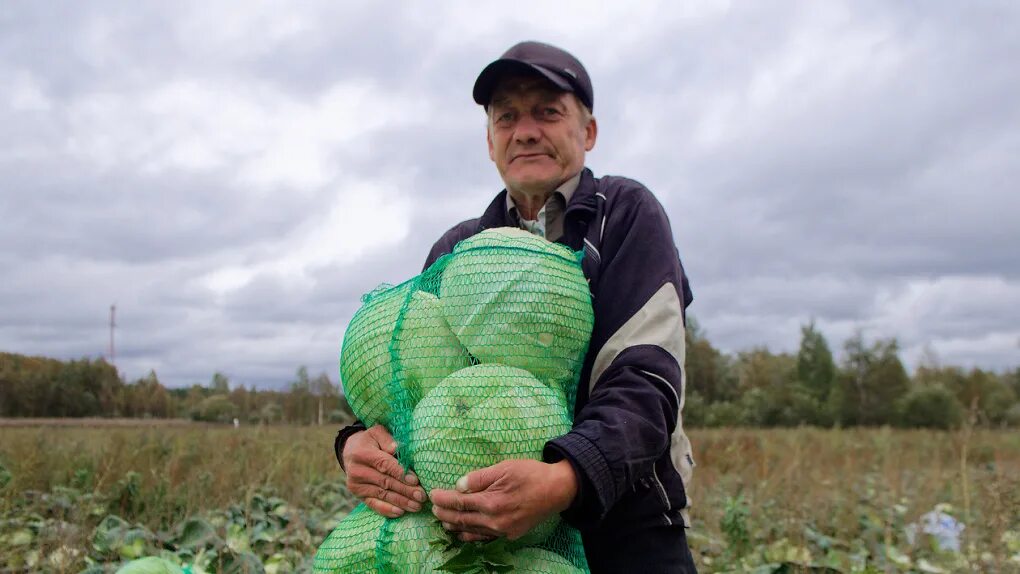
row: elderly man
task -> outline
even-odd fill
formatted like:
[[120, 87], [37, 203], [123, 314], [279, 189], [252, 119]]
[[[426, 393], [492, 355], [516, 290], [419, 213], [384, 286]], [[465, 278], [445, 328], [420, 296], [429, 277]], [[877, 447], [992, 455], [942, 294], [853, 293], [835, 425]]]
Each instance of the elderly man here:
[[[580, 378], [572, 431], [547, 443], [542, 461], [510, 460], [468, 474], [457, 483], [457, 490], [435, 490], [429, 493], [435, 515], [463, 540], [482, 540], [502, 536], [515, 539], [556, 512], [581, 531], [591, 572], [695, 572], [685, 535], [687, 499], [685, 487], [694, 464], [681, 422], [684, 392], [684, 312], [692, 297], [673, 239], [666, 213], [651, 192], [635, 180], [610, 176], [596, 178], [584, 167], [585, 155], [595, 145], [598, 129], [593, 115], [593, 88], [586, 70], [576, 58], [559, 48], [536, 42], [522, 42], [482, 70], [474, 86], [473, 97], [488, 115], [487, 143], [490, 156], [506, 186], [479, 218], [462, 222], [445, 233], [433, 247], [426, 262], [426, 268], [462, 240], [490, 227], [517, 226], [585, 253], [582, 266], [590, 287], [595, 318], [593, 334]], [[427, 497], [412, 474], [406, 474], [393, 456], [397, 447], [385, 428], [356, 425], [340, 431], [335, 444], [338, 458], [347, 470], [349, 488], [377, 512], [391, 517], [420, 510]]]

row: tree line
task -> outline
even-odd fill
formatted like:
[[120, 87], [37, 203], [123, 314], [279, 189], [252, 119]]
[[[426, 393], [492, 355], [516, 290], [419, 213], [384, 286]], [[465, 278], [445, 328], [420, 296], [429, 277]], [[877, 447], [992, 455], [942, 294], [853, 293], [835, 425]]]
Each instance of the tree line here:
[[970, 369], [941, 365], [932, 351], [927, 353], [911, 377], [899, 357], [899, 345], [895, 338], [866, 341], [860, 331], [843, 343], [843, 358], [837, 365], [827, 341], [813, 322], [803, 326], [797, 354], [773, 354], [763, 347], [727, 356], [713, 347], [693, 318], [689, 318], [686, 340], [686, 404], [683, 412], [685, 426], [735, 426], [780, 427], [807, 425], [826, 427], [877, 426], [881, 425], [951, 429], [966, 423], [986, 427], [1020, 426], [1020, 368], [998, 373], [977, 368]]
[[155, 371], [130, 383], [123, 380], [115, 367], [103, 359], [84, 359], [65, 361], [0, 352], [0, 417], [105, 417], [128, 418], [184, 418], [206, 422], [257, 424], [300, 424], [345, 423], [355, 419], [337, 384], [324, 372], [312, 378], [305, 367], [298, 368], [294, 378], [280, 390], [257, 389], [253, 386], [234, 385], [220, 372], [214, 373], [208, 384], [194, 384], [188, 387], [168, 388], [160, 382]]
[[[804, 324], [798, 353], [773, 354], [764, 346], [730, 355], [715, 348], [691, 316], [686, 335], [686, 403], [683, 413], [687, 427], [753, 426], [772, 427], [807, 425], [833, 427], [890, 425], [904, 427], [953, 428], [965, 423], [988, 427], [1020, 426], [1020, 368], [999, 372], [942, 365], [930, 352], [911, 376], [900, 360], [896, 338], [867, 342], [860, 332], [843, 343], [843, 359], [837, 364], [826, 339], [813, 323]], [[325, 372], [313, 377], [302, 366], [280, 391], [233, 385], [222, 373], [214, 373], [209, 383], [180, 388], [165, 388], [154, 372], [132, 382], [125, 382], [114, 366], [102, 359], [61, 360], [0, 352], [0, 417], [84, 417], [189, 418], [196, 421], [255, 424], [343, 424], [354, 418], [340, 388]]]

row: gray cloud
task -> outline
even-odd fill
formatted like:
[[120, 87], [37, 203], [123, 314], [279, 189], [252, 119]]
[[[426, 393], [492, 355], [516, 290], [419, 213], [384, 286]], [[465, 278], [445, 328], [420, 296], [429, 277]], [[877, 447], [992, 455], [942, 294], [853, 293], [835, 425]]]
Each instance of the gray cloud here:
[[8, 275], [0, 284], [0, 349], [61, 357], [97, 356], [106, 351], [109, 304], [118, 304], [118, 364], [129, 378], [154, 370], [169, 384], [204, 382], [218, 369], [244, 384], [280, 385], [302, 364], [334, 375], [342, 332], [364, 293], [383, 282], [397, 283], [417, 273], [433, 241], [452, 224], [480, 213], [501, 185], [485, 151], [483, 115], [468, 93], [476, 72], [516, 40], [536, 37], [575, 50], [594, 76], [600, 138], [588, 161], [597, 173], [625, 174], [646, 183], [664, 203], [696, 293], [693, 312], [713, 342], [730, 352], [764, 344], [777, 351], [795, 351], [801, 325], [814, 317], [835, 350], [858, 329], [870, 338], [899, 336], [909, 363], [928, 345], [948, 363], [1015, 368], [1020, 319], [1020, 267], [1016, 262], [1020, 140], [1018, 8], [1012, 4], [790, 3], [714, 3], [594, 9], [568, 4], [549, 19], [412, 3], [384, 8], [360, 2], [303, 7], [271, 2], [246, 6], [201, 2], [133, 7], [110, 3], [13, 4], [0, 15], [0, 75], [11, 88], [0, 93], [0, 261]]

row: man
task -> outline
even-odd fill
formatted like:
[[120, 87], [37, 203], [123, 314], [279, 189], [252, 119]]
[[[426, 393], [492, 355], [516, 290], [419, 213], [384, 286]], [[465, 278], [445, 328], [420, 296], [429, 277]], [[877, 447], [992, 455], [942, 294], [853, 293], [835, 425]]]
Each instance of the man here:
[[[570, 433], [547, 443], [542, 461], [512, 460], [472, 472], [458, 481], [456, 490], [435, 490], [429, 493], [435, 515], [463, 540], [483, 540], [501, 536], [515, 539], [556, 512], [581, 531], [591, 572], [695, 572], [685, 535], [687, 498], [685, 488], [694, 463], [681, 423], [684, 389], [684, 311], [693, 299], [662, 206], [642, 184], [620, 177], [595, 178], [584, 166], [585, 153], [594, 147], [597, 135], [591, 80], [579, 60], [559, 48], [535, 42], [518, 43], [480, 73], [473, 90], [474, 100], [486, 109], [488, 152], [506, 186], [479, 218], [460, 223], [445, 233], [430, 251], [426, 268], [460, 241], [490, 227], [517, 226], [585, 253], [582, 266], [591, 290], [595, 321], [578, 388], [574, 425]], [[413, 474], [406, 475], [393, 456], [397, 446], [384, 428], [356, 425], [339, 432], [335, 446], [338, 458], [347, 471], [349, 488], [376, 511], [389, 517], [420, 510], [426, 497]]]

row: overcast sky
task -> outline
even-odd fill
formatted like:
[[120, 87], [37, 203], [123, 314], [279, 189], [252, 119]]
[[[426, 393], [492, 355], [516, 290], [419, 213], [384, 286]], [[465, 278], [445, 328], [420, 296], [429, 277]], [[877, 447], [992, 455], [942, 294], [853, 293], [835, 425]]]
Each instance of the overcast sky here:
[[0, 7], [0, 350], [65, 358], [106, 354], [110, 304], [117, 305], [116, 364], [129, 380], [153, 370], [169, 386], [206, 382], [219, 369], [235, 383], [276, 386], [289, 382], [299, 364], [335, 377], [340, 340], [362, 294], [383, 282], [398, 282], [417, 274], [433, 240], [454, 223], [479, 214], [503, 185], [486, 153], [483, 114], [469, 95], [476, 73], [517, 40], [536, 39], [560, 45], [579, 57], [593, 77], [599, 140], [587, 163], [598, 174], [622, 174], [644, 182], [665, 205], [696, 297], [691, 310], [712, 342], [728, 353], [763, 346], [795, 353], [802, 325], [813, 317], [835, 351], [858, 329], [868, 339], [898, 337], [909, 367], [929, 348], [944, 364], [1004, 369], [1020, 366], [1020, 3], [939, 1], [667, 2], [656, 3], [516, 2], [499, 11], [477, 9], [477, 2], [202, 2], [4, 2]]

